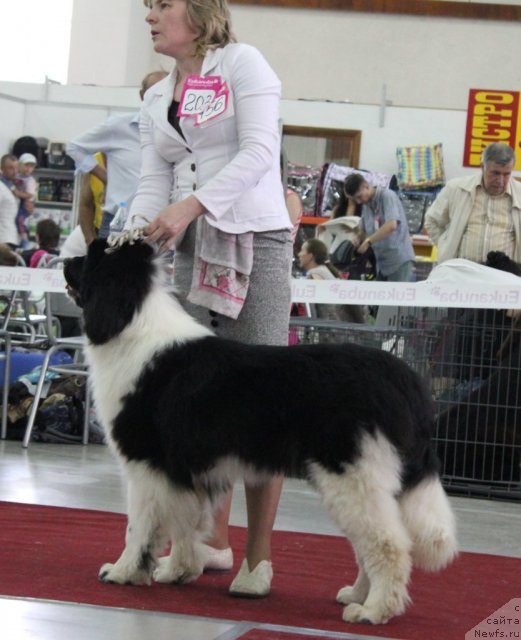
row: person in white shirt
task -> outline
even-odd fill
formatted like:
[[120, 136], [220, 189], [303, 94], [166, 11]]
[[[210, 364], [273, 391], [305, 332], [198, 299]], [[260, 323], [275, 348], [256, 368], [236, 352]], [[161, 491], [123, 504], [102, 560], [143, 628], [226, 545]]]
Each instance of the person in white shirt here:
[[[70, 141], [67, 146], [67, 152], [75, 161], [77, 173], [91, 173], [99, 178], [106, 186], [103, 218], [98, 233], [98, 237], [108, 237], [110, 230], [110, 223], [123, 202], [128, 203], [134, 194], [140, 177], [141, 159], [139, 125], [139, 112], [113, 114], [103, 122]], [[143, 80], [140, 92], [141, 100], [147, 89], [166, 75], [164, 71], [155, 71], [148, 74]], [[98, 152], [103, 152], [106, 160], [106, 169], [101, 167], [94, 156]]]
[[1, 172], [0, 179], [0, 242], [8, 245], [9, 247], [14, 248], [19, 245], [19, 237], [16, 225], [16, 218], [18, 211], [20, 199], [14, 194], [17, 190], [14, 181], [18, 171], [18, 159], [13, 154], [5, 154], [0, 160], [0, 168]]
[[[164, 250], [176, 246], [174, 261], [175, 286], [180, 300], [190, 313], [220, 336], [257, 344], [287, 344], [291, 292], [290, 275], [292, 255], [291, 224], [285, 202], [279, 166], [280, 148], [279, 118], [280, 82], [261, 54], [253, 47], [236, 43], [231, 31], [230, 14], [225, 0], [166, 2], [146, 0], [145, 4], [150, 10], [146, 18], [156, 52], [175, 58], [175, 69], [146, 93], [140, 119], [143, 164], [141, 180], [130, 211], [128, 225], [141, 224], [143, 218], [149, 222], [145, 229], [149, 242], [157, 242]], [[268, 595], [272, 578], [271, 555], [271, 535], [283, 479], [277, 478], [262, 486], [246, 489], [248, 517], [248, 537], [245, 559], [230, 588], [232, 595], [255, 597]], [[198, 276], [207, 255], [216, 262], [205, 266], [216, 268], [209, 289], [221, 281], [247, 284], [247, 290], [237, 307], [230, 309], [226, 304], [234, 294], [223, 290], [223, 304], [204, 299], [197, 290]], [[228, 542], [227, 520], [230, 504], [229, 500], [218, 518], [211, 546], [214, 552], [210, 568], [231, 569], [233, 560]], [[236, 268], [223, 268], [228, 248], [232, 253]], [[214, 87], [201, 101], [198, 89], [209, 85]], [[226, 272], [226, 278], [218, 278], [219, 267]]]
[[88, 247], [82, 230], [80, 225], [77, 225], [66, 238], [60, 249], [59, 257], [68, 258], [86, 255]]

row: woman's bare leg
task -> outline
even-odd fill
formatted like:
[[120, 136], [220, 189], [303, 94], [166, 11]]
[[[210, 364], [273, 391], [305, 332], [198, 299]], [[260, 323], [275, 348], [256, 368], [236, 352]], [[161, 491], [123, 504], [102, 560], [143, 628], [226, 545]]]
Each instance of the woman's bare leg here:
[[270, 592], [273, 571], [271, 561], [271, 537], [282, 487], [283, 477], [278, 476], [263, 485], [252, 487], [246, 487], [246, 498], [248, 522], [248, 533], [246, 547], [246, 557], [243, 561], [239, 571], [230, 586], [229, 592], [232, 596], [241, 597], [266, 597]]
[[229, 547], [228, 526], [231, 508], [233, 492], [230, 490], [222, 502], [219, 508], [214, 515], [214, 530], [212, 536], [207, 542], [208, 545], [216, 549], [222, 550]]
[[249, 570], [253, 571], [262, 560], [271, 560], [271, 536], [275, 520], [283, 483], [283, 476], [278, 476], [265, 484], [246, 488], [246, 499], [248, 523], [248, 534], [246, 548], [246, 557], [248, 562]]
[[[254, 569], [260, 561], [271, 559], [271, 537], [283, 484], [283, 476], [278, 476], [265, 484], [251, 487], [245, 487], [248, 529], [246, 548], [246, 556], [250, 570]], [[217, 511], [214, 516], [214, 531], [207, 544], [216, 549], [226, 549], [229, 545], [228, 526], [232, 501], [232, 491], [230, 491]]]

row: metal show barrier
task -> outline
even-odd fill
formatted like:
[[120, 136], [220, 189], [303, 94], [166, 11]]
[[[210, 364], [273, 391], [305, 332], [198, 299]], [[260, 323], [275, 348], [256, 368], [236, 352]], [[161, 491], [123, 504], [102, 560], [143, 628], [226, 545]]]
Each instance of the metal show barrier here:
[[[324, 304], [363, 305], [377, 310], [374, 324], [352, 324], [297, 317], [291, 319], [290, 342], [355, 342], [390, 351], [406, 361], [423, 376], [430, 386], [436, 411], [435, 445], [441, 462], [444, 485], [452, 492], [485, 497], [521, 499], [521, 320], [517, 311], [521, 309], [521, 286], [514, 280], [508, 283], [475, 282], [471, 283], [424, 281], [416, 283], [399, 283], [333, 280], [325, 281], [294, 279], [292, 283], [293, 302], [308, 305]], [[61, 270], [48, 270], [0, 267], [0, 290], [63, 292], [65, 285]]]

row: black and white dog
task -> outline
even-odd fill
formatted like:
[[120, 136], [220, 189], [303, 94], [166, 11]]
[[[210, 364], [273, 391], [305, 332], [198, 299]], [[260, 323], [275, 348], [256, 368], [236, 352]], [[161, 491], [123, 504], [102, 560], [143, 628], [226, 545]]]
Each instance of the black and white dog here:
[[[188, 315], [162, 283], [162, 268], [151, 247], [140, 241], [107, 251], [106, 241], [93, 241], [87, 257], [71, 259], [65, 266], [65, 278], [83, 308], [94, 401], [112, 446], [124, 465], [128, 481], [128, 524], [125, 549], [115, 564], [105, 564], [100, 571], [100, 580], [118, 583], [189, 582], [201, 575], [205, 560], [202, 543], [212, 531], [212, 511], [237, 478], [256, 484], [275, 474], [306, 478], [319, 491], [327, 508], [355, 549], [359, 570], [355, 585], [341, 589], [336, 599], [344, 605], [344, 621], [382, 623], [403, 612], [409, 600], [407, 586], [413, 564], [432, 571], [445, 567], [456, 555], [454, 519], [438, 475], [438, 464], [431, 445], [433, 418], [430, 396], [419, 377], [406, 364], [386, 352], [354, 345], [323, 345], [284, 347], [252, 346], [218, 338]], [[169, 557], [157, 558], [167, 541], [174, 541]]]

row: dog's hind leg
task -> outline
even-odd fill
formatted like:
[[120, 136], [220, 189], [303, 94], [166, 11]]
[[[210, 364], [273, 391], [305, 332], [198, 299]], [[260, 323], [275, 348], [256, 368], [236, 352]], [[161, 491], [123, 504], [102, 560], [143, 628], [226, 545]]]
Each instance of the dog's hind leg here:
[[102, 582], [123, 584], [128, 583], [137, 585], [144, 584], [150, 584], [153, 570], [156, 564], [157, 555], [166, 541], [166, 533], [162, 525], [164, 518], [164, 497], [168, 492], [168, 481], [159, 474], [150, 470], [147, 466], [141, 463], [132, 463], [128, 468], [128, 521], [125, 542], [125, 548], [122, 554], [115, 564], [105, 563], [99, 571], [99, 578]]
[[359, 558], [357, 556], [358, 574], [354, 584], [345, 587], [339, 590], [336, 597], [337, 602], [344, 605], [354, 603], [363, 604], [365, 601], [369, 592], [370, 585], [368, 576]]
[[[310, 465], [311, 476], [332, 516], [353, 545], [361, 571], [354, 586], [342, 589], [337, 596], [346, 606], [343, 613], [343, 620], [350, 622], [386, 623], [392, 617], [403, 613], [409, 601], [407, 589], [412, 563], [410, 555], [411, 541], [402, 521], [399, 505], [395, 497], [400, 487], [400, 463], [394, 450], [385, 438], [379, 435], [377, 437], [367, 436], [361, 444], [361, 457], [353, 464], [345, 465], [343, 473], [334, 473], [317, 464]], [[365, 599], [358, 603], [365, 594]]]
[[456, 529], [454, 516], [447, 497], [437, 474], [426, 477], [411, 489], [405, 491], [399, 500], [404, 523], [413, 542], [412, 553], [413, 564], [427, 571], [437, 571], [442, 569], [452, 561], [457, 553]]

